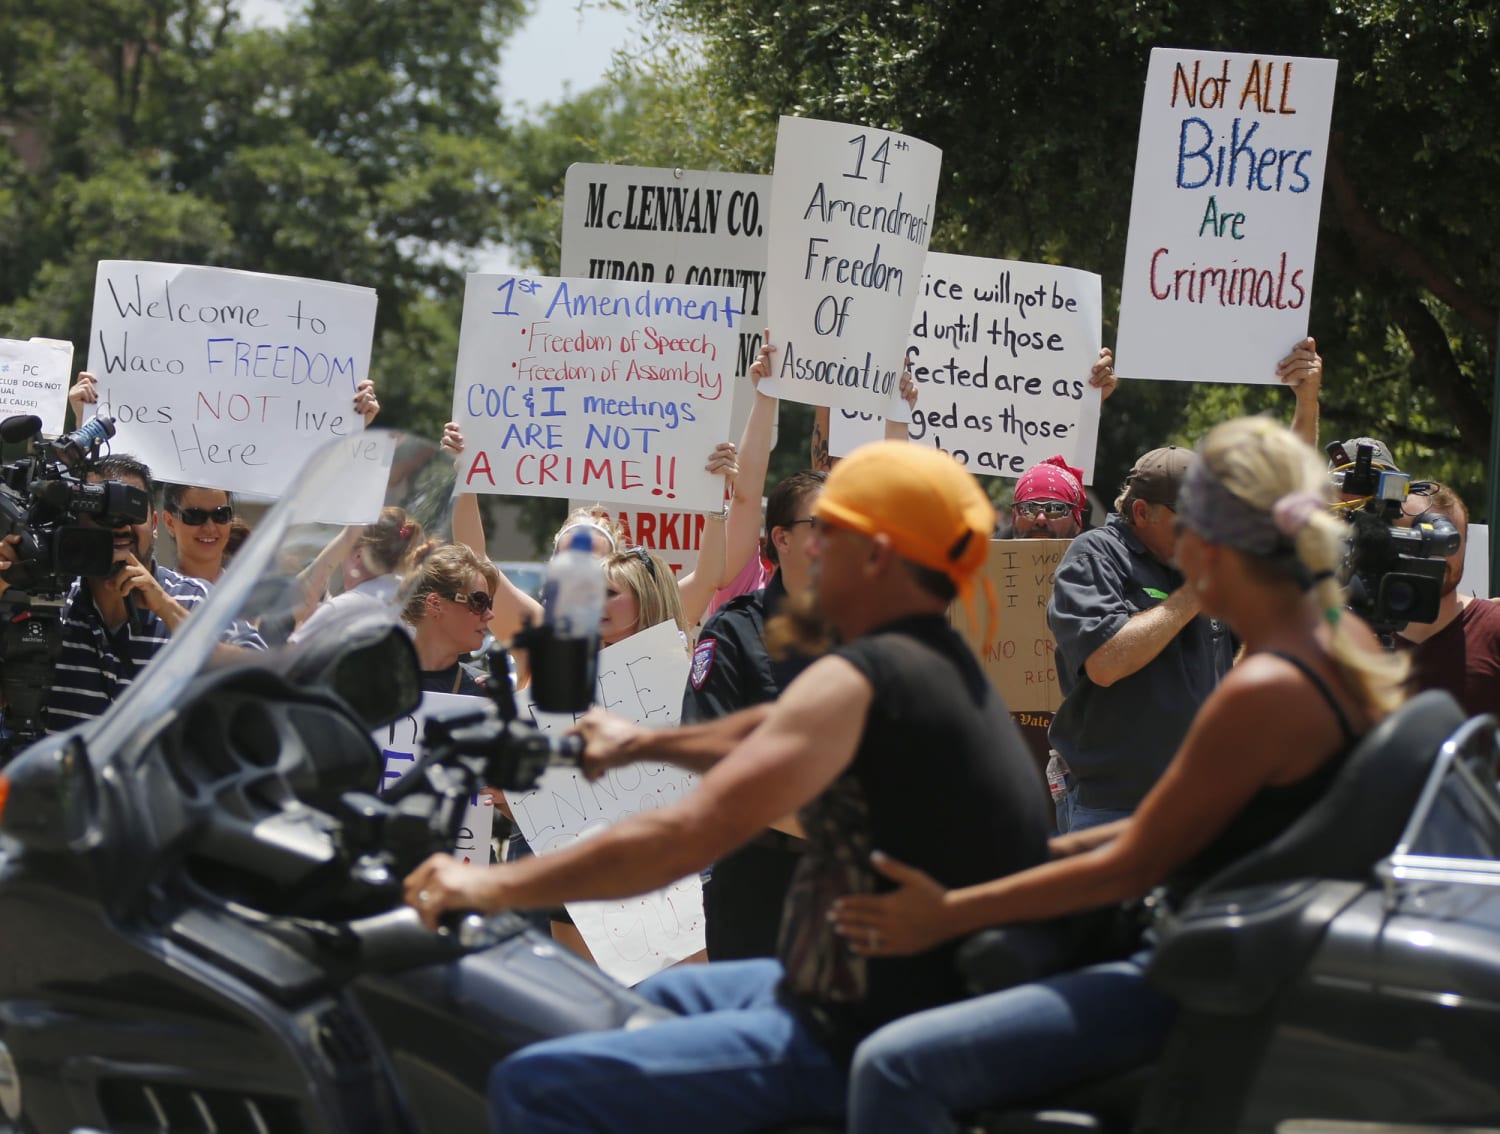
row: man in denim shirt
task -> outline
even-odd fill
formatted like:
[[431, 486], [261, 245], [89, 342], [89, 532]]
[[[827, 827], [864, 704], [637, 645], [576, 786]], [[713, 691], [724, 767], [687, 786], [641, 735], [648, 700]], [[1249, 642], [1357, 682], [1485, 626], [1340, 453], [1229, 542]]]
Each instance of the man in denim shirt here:
[[1236, 644], [1226, 627], [1199, 614], [1199, 602], [1173, 563], [1176, 494], [1192, 453], [1171, 446], [1146, 453], [1134, 464], [1108, 524], [1077, 536], [1059, 564], [1046, 616], [1057, 643], [1058, 678], [1065, 696], [1049, 732], [1051, 744], [1066, 762], [1071, 782], [1057, 809], [1058, 828], [1065, 834], [1128, 816], [1169, 763], [1201, 704], [1231, 665]]

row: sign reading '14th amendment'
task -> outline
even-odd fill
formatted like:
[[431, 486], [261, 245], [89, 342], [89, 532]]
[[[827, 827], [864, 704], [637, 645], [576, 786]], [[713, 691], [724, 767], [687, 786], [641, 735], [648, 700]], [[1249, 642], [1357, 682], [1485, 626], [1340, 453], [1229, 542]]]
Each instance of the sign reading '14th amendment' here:
[[1151, 53], [1135, 174], [1117, 346], [1117, 370], [1127, 377], [1254, 383], [1276, 383], [1276, 362], [1306, 335], [1325, 165], [1337, 63], [1331, 60], [1156, 49]]
[[920, 291], [942, 154], [930, 144], [894, 132], [783, 116], [778, 133], [773, 190], [768, 274], [769, 324], [779, 347], [770, 380], [762, 381], [761, 392], [788, 400], [879, 414], [900, 412], [897, 391], [911, 315]]
[[605, 500], [714, 512], [722, 507], [723, 479], [705, 469], [706, 458], [728, 431], [729, 393], [741, 316], [738, 291], [725, 288], [526, 276], [470, 275], [467, 282], [454, 395], [454, 418], [465, 431], [466, 447], [460, 481], [468, 491]]

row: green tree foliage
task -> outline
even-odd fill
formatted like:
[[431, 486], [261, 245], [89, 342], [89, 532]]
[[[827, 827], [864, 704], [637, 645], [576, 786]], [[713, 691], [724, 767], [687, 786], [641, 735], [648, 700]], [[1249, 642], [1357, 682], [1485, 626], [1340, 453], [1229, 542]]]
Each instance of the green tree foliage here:
[[[1116, 309], [1143, 88], [1150, 47], [1162, 45], [1338, 58], [1339, 76], [1310, 326], [1326, 362], [1324, 438], [1371, 433], [1388, 439], [1405, 465], [1452, 480], [1480, 507], [1480, 469], [1488, 449], [1500, 265], [1489, 240], [1500, 219], [1500, 47], [1495, 38], [1500, 5], [1459, 0], [1342, 0], [1337, 4], [1249, 0], [1214, 5], [1126, 4], [1105, 0], [1058, 0], [1045, 8], [970, 0], [816, 0], [643, 0], [660, 43], [681, 44], [656, 69], [678, 75], [673, 101], [645, 119], [634, 146], [702, 161], [719, 152], [731, 169], [768, 170], [778, 113], [827, 118], [901, 130], [941, 146], [945, 157], [933, 246], [937, 250], [1065, 263], [1101, 273], [1108, 313]], [[1292, 399], [1283, 390], [1127, 382], [1106, 409], [1101, 432], [1099, 486], [1108, 487], [1140, 450], [1171, 440], [1190, 441], [1207, 425], [1231, 413], [1266, 407], [1289, 419]]]
[[498, 237], [507, 176], [496, 67], [500, 46], [522, 17], [523, 0], [310, 0], [281, 28], [245, 27], [235, 0], [99, 0], [83, 9], [55, 0], [9, 0], [0, 45], [0, 335], [67, 337], [85, 359], [96, 261], [113, 258], [172, 260], [342, 281], [379, 289], [374, 369], [387, 423], [435, 434], [448, 415], [462, 288], [462, 262], [450, 249], [474, 247]]

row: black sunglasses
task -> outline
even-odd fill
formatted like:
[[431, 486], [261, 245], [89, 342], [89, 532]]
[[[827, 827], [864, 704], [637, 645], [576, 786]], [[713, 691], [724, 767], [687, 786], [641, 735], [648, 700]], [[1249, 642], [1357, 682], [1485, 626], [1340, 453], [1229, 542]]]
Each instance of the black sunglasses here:
[[465, 604], [471, 612], [477, 615], [481, 615], [491, 610], [493, 605], [493, 600], [487, 592], [480, 590], [476, 590], [465, 594], [457, 594], [450, 596], [444, 596], [456, 603]]
[[180, 507], [174, 510], [181, 521], [188, 526], [200, 526], [210, 519], [220, 525], [226, 525], [232, 522], [235, 514], [232, 505], [224, 505], [211, 509], [188, 507]]

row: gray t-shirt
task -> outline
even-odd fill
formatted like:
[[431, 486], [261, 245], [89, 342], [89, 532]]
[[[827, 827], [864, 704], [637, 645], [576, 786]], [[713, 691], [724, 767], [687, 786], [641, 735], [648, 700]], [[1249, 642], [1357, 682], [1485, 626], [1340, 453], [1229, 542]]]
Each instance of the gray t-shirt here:
[[1074, 540], [1058, 566], [1046, 618], [1057, 645], [1057, 671], [1064, 698], [1049, 732], [1051, 744], [1066, 759], [1078, 789], [1078, 803], [1087, 808], [1133, 810], [1158, 779], [1180, 745], [1197, 710], [1231, 666], [1237, 643], [1225, 625], [1201, 615], [1193, 619], [1153, 660], [1137, 672], [1104, 688], [1093, 683], [1084, 671], [1085, 660], [1119, 632], [1131, 616], [1160, 604], [1184, 582], [1181, 573], [1154, 558], [1119, 515], [1112, 515], [1104, 527], [1085, 532]]

